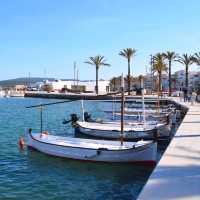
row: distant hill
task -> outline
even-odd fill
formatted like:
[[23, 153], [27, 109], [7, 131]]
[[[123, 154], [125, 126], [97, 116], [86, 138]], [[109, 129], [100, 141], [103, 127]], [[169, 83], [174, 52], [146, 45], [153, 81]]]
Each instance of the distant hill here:
[[[36, 77], [33, 77], [29, 78], [20, 78], [5, 80], [0, 81], [0, 86], [3, 87], [11, 87], [17, 85], [29, 85], [30, 83], [33, 84], [31, 83], [41, 82], [45, 80], [47, 80], [52, 81], [56, 79], [54, 78], [46, 78]], [[73, 80], [71, 79], [60, 79], [63, 80]]]

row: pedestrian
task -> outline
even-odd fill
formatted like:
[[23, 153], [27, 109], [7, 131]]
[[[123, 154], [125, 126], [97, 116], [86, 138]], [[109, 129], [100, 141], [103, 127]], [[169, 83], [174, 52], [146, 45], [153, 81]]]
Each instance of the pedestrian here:
[[184, 97], [183, 91], [181, 91], [179, 92], [180, 102], [184, 101], [183, 100], [183, 96]]
[[188, 100], [187, 88], [185, 88], [183, 89], [184, 97], [184, 102], [187, 102]]
[[194, 105], [195, 101], [196, 101], [197, 93], [194, 91], [193, 90], [191, 97], [191, 105]]

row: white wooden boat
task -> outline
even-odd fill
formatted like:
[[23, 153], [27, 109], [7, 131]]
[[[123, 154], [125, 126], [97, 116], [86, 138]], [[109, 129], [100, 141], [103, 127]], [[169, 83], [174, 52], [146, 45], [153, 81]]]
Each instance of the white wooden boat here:
[[[167, 104], [169, 105], [162, 105], [160, 106], [160, 110], [165, 109], [163, 110], [169, 109], [173, 109], [176, 107], [172, 104]], [[127, 106], [127, 108], [142, 108], [142, 105], [140, 104], [129, 103]], [[145, 103], [145, 108], [146, 110], [151, 109], [158, 109], [158, 106], [154, 104], [152, 105], [146, 105]]]
[[[104, 122], [100, 123], [94, 122], [77, 121], [77, 126], [75, 127], [75, 131], [78, 132], [82, 133], [86, 135], [100, 138], [111, 139], [119, 139], [120, 137], [121, 130], [121, 126], [119, 122]], [[152, 139], [154, 138], [154, 134], [157, 133], [157, 129], [161, 129], [165, 125], [161, 123], [155, 124], [151, 124], [145, 123], [147, 124], [141, 123], [125, 123], [124, 126], [124, 136], [123, 136], [125, 140], [138, 139]]]
[[[155, 114], [159, 113], [163, 114], [167, 114], [173, 111], [171, 110], [173, 109], [161, 109], [159, 112], [158, 109], [145, 109], [146, 114]], [[125, 112], [128, 113], [143, 113], [143, 109], [141, 108], [125, 108]]]
[[131, 162], [145, 164], [156, 164], [157, 148], [157, 143], [150, 141], [127, 142], [123, 142], [123, 145], [118, 141], [95, 140], [78, 138], [72, 138], [59, 136], [55, 136], [44, 133], [33, 133], [29, 130], [27, 145], [32, 148], [49, 155], [66, 158], [79, 160], [101, 162]]
[[21, 92], [12, 92], [10, 95], [10, 97], [24, 97], [25, 94]]
[[[161, 114], [157, 113], [153, 114], [148, 114], [148, 112], [145, 116], [147, 122], [151, 121], [160, 122], [167, 122], [167, 117], [172, 113], [166, 114]], [[124, 113], [124, 118], [126, 121], [131, 120], [136, 120], [140, 122], [143, 120], [143, 117], [141, 113]], [[116, 112], [112, 113], [113, 112], [107, 112], [107, 114], [108, 118], [113, 120], [117, 120], [121, 117], [121, 113], [120, 112]]]

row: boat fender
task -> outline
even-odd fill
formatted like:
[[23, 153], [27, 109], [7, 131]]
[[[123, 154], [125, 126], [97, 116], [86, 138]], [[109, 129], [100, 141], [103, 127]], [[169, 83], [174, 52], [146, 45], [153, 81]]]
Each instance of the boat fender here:
[[49, 134], [48, 131], [43, 131], [42, 134], [47, 135]]
[[50, 134], [46, 131], [44, 131], [40, 134], [40, 138], [42, 138], [43, 135], [47, 135]]
[[19, 142], [19, 146], [20, 150], [24, 150], [25, 145], [25, 141], [24, 141], [23, 137], [20, 137], [18, 144]]

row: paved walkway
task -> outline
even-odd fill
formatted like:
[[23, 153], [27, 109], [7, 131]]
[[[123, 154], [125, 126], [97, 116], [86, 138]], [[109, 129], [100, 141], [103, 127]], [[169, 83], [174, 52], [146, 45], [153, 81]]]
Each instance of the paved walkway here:
[[181, 104], [184, 104], [189, 107], [189, 109], [182, 123], [178, 129], [175, 135], [167, 149], [144, 187], [138, 199], [143, 200], [157, 200], [174, 199], [200, 200], [200, 103], [192, 106], [188, 103], [188, 104], [181, 102]]

